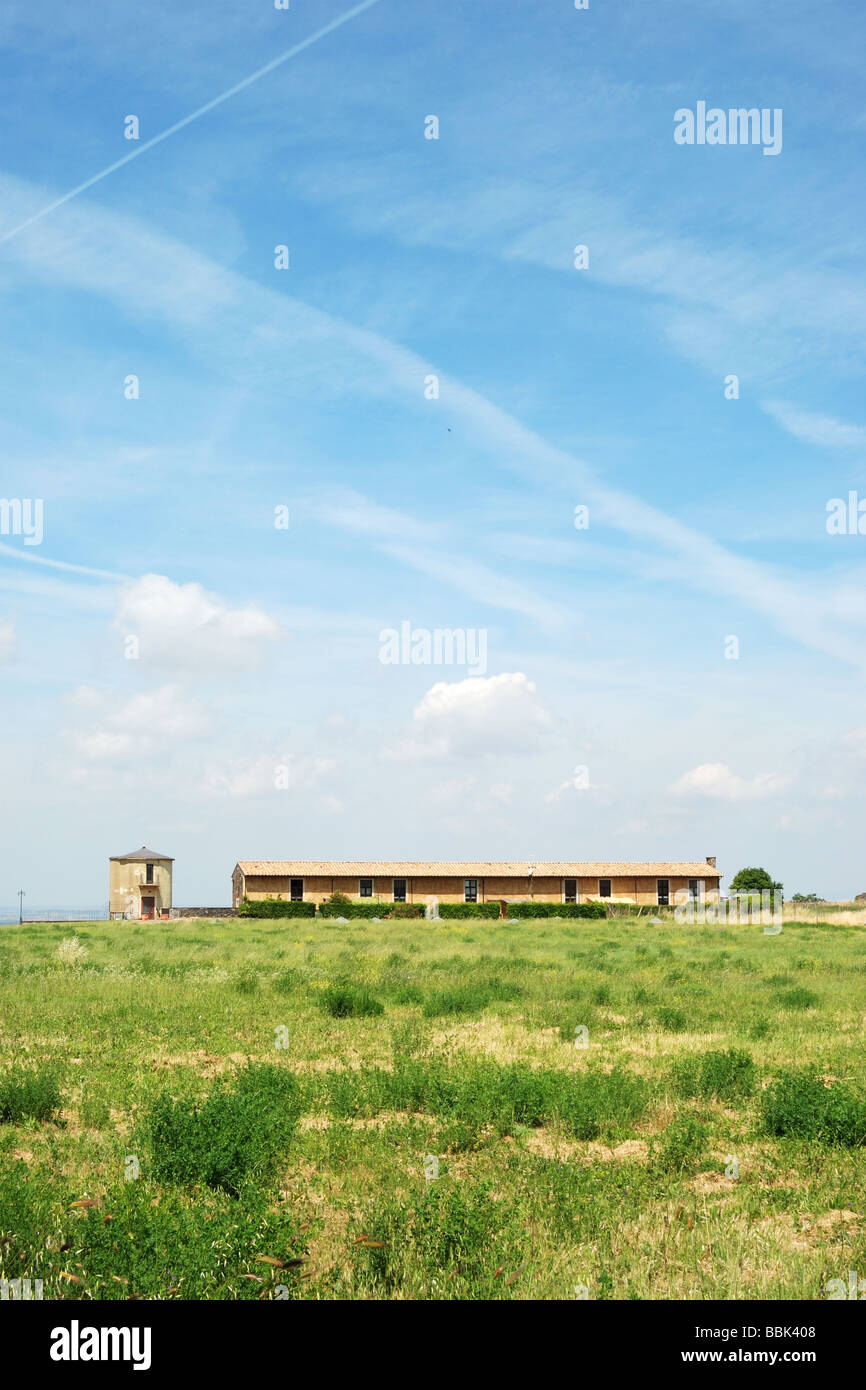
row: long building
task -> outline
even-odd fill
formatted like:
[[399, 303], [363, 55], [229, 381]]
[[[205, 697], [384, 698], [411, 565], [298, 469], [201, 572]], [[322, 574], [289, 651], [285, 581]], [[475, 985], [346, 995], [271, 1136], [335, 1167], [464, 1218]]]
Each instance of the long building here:
[[720, 875], [713, 857], [701, 862], [439, 862], [417, 861], [238, 861], [232, 875], [232, 899], [235, 909], [244, 900], [272, 898], [319, 903], [337, 891], [359, 901], [425, 904], [432, 897], [443, 903], [479, 903], [492, 901], [609, 902], [651, 906], [673, 905], [690, 897], [718, 900]]

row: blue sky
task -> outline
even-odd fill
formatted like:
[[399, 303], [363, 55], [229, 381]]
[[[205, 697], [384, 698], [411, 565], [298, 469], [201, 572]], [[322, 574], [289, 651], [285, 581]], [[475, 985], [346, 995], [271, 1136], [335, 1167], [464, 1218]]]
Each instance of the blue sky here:
[[[674, 3], [438, 3], [434, 8], [379, 0], [51, 212], [43, 209], [343, 15], [351, 5], [295, 0], [287, 11], [246, 3], [34, 6], [11, 0], [0, 18], [1, 497], [43, 501], [44, 537], [33, 546], [10, 525], [0, 537], [0, 745], [6, 794], [0, 812], [0, 903], [95, 903], [107, 895], [107, 857], [145, 842], [176, 857], [176, 901], [221, 904], [238, 857], [717, 859], [724, 874], [760, 862], [792, 890], [842, 897], [866, 890], [860, 836], [866, 766], [864, 536], [827, 533], [827, 502], [866, 492], [863, 15], [859, 5], [707, 0], [693, 13]], [[782, 110], [783, 149], [675, 144], [674, 113], [698, 105]], [[486, 632], [487, 666], [382, 664], [380, 633], [401, 624]], [[123, 138], [128, 115], [139, 117], [139, 143]], [[589, 247], [589, 268], [574, 268], [575, 246]], [[589, 528], [574, 528], [577, 505], [589, 507]]]

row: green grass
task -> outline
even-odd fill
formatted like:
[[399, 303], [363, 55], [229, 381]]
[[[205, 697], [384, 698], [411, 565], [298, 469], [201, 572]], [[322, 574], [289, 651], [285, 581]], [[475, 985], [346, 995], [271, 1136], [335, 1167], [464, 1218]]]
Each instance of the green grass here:
[[866, 1069], [861, 1043], [866, 983], [866, 928], [848, 924], [787, 924], [777, 937], [744, 927], [651, 927], [644, 918], [607, 921], [321, 921], [295, 918], [211, 923], [87, 923], [75, 928], [88, 953], [71, 969], [56, 956], [68, 926], [3, 927], [0, 950], [0, 1277], [42, 1278], [47, 1298], [571, 1299], [584, 1284], [593, 1298], [816, 1299], [830, 1280], [866, 1263]]

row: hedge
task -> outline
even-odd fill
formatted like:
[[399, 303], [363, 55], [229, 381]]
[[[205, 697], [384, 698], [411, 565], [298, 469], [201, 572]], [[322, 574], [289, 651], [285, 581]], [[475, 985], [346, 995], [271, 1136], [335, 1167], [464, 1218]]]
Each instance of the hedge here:
[[[385, 919], [397, 908], [413, 908], [416, 920], [425, 916], [425, 904], [397, 904], [390, 902], [351, 901], [347, 903], [324, 902], [317, 907], [313, 902], [286, 901], [277, 899], [245, 900], [238, 906], [238, 916], [254, 918], [280, 918], [303, 917]], [[510, 919], [523, 920], [533, 918], [589, 919], [606, 918], [606, 907], [600, 902], [562, 904], [540, 902], [507, 903], [506, 914]], [[454, 903], [440, 904], [438, 910], [440, 919], [499, 919], [500, 906], [497, 900], [484, 903]]]
[[494, 902], [462, 904], [440, 904], [438, 909], [440, 918], [445, 919], [474, 918], [489, 919], [498, 919], [500, 914], [499, 901]]
[[[375, 918], [384, 919], [396, 907], [403, 907], [408, 905], [387, 901], [383, 902], [357, 901], [351, 901], [347, 903], [336, 903], [324, 902], [319, 905], [318, 915], [327, 918], [359, 918], [368, 919]], [[424, 907], [416, 904], [407, 904], [416, 909], [415, 916], [423, 916]]]
[[599, 902], [575, 903], [526, 902], [507, 904], [506, 913], [509, 918], [522, 919], [534, 918], [591, 919], [605, 918], [607, 914], [604, 904]]
[[300, 901], [288, 901], [273, 899], [267, 899], [255, 901], [245, 899], [238, 905], [238, 917], [266, 918], [315, 917], [316, 909], [315, 903]]

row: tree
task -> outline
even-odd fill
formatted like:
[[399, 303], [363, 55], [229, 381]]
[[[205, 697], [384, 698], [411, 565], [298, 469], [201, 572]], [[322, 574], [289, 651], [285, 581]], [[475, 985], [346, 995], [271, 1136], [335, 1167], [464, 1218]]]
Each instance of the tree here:
[[773, 881], [765, 869], [757, 867], [746, 867], [738, 872], [731, 881], [729, 887], [729, 891], [743, 893], [768, 891], [782, 893], [783, 885], [779, 882]]
[[824, 899], [818, 897], [818, 895], [814, 893], [807, 894], [795, 893], [792, 898], [792, 901], [798, 903], [817, 903], [825, 901]]

